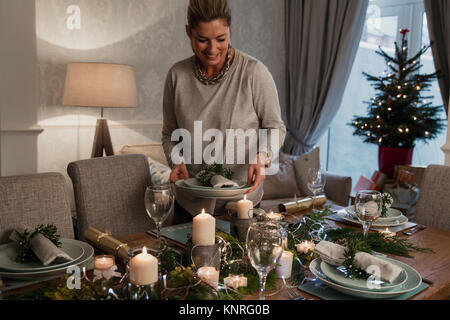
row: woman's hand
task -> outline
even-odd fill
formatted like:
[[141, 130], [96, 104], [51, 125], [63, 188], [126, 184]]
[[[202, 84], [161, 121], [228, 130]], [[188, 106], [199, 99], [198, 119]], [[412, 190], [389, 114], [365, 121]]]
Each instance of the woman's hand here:
[[253, 185], [246, 193], [254, 192], [260, 183], [264, 181], [266, 177], [265, 174], [265, 167], [267, 163], [267, 157], [264, 153], [260, 153], [257, 155], [257, 159], [256, 164], [250, 164], [248, 170], [248, 179], [247, 184], [249, 185]]
[[184, 179], [188, 179], [189, 177], [189, 175], [185, 164], [184, 163], [180, 163], [182, 164], [175, 165], [172, 170], [170, 176], [170, 180], [173, 184], [174, 183], [179, 180]]

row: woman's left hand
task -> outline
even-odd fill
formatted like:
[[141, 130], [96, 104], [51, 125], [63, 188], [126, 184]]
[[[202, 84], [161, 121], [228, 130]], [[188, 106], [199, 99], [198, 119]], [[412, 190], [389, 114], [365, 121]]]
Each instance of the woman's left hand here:
[[245, 193], [250, 193], [254, 191], [258, 186], [260, 183], [264, 181], [266, 177], [265, 174], [265, 166], [267, 162], [267, 158], [263, 153], [262, 155], [261, 153], [257, 155], [257, 159], [256, 164], [250, 164], [248, 170], [248, 178], [247, 185], [252, 185], [251, 189], [250, 189]]

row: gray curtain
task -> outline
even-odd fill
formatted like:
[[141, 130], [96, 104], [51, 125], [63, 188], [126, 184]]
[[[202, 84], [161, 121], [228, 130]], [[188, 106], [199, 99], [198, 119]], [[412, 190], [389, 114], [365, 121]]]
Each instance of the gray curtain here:
[[427, 18], [430, 38], [434, 43], [432, 47], [433, 56], [436, 69], [442, 71], [442, 78], [439, 79], [439, 83], [445, 110], [447, 114], [448, 111], [450, 95], [449, 91], [450, 85], [450, 0], [426, 0], [424, 1]]
[[329, 126], [340, 105], [344, 91], [359, 44], [364, 26], [368, 0], [286, 0], [287, 80], [288, 88], [286, 110], [288, 134], [284, 144], [283, 151], [290, 154], [302, 154], [311, 150]]

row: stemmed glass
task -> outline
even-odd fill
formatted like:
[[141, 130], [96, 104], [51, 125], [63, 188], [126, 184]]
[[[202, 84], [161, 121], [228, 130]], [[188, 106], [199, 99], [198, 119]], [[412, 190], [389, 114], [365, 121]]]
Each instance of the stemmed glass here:
[[161, 184], [157, 185], [153, 185], [146, 188], [144, 199], [146, 211], [149, 216], [154, 222], [156, 226], [157, 230], [157, 235], [158, 247], [157, 251], [159, 252], [160, 236], [162, 224], [166, 220], [170, 213], [173, 207], [174, 203], [174, 195], [172, 190], [169, 184]]
[[364, 241], [367, 241], [368, 232], [373, 221], [377, 220], [381, 213], [382, 207], [382, 196], [380, 192], [371, 190], [363, 190], [357, 192], [355, 200], [355, 210], [356, 216], [363, 226], [364, 236]]
[[312, 207], [314, 210], [314, 204], [315, 198], [318, 194], [323, 193], [325, 184], [325, 176], [324, 171], [319, 168], [310, 168], [308, 169], [307, 178], [307, 183], [308, 189], [312, 192], [314, 196], [313, 199]]
[[259, 300], [264, 300], [265, 287], [267, 276], [272, 269], [274, 269], [283, 252], [282, 243], [282, 233], [279, 224], [265, 221], [266, 222], [256, 222], [250, 225], [247, 233], [246, 244], [247, 253], [251, 263], [258, 273], [260, 280], [260, 285]]

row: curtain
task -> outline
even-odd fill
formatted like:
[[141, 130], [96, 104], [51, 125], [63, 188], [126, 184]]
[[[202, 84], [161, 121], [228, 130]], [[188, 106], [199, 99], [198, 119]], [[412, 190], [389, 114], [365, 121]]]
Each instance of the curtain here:
[[305, 153], [311, 150], [329, 126], [341, 103], [344, 91], [359, 44], [365, 22], [365, 18], [369, 0], [286, 0], [286, 13], [287, 83], [286, 124], [288, 132], [283, 148], [283, 152], [297, 155]]
[[426, 0], [424, 1], [428, 24], [429, 34], [430, 32], [430, 38], [434, 43], [432, 47], [433, 56], [436, 69], [442, 71], [442, 76], [439, 80], [439, 84], [446, 113], [448, 113], [449, 104], [450, 72], [450, 0]]

